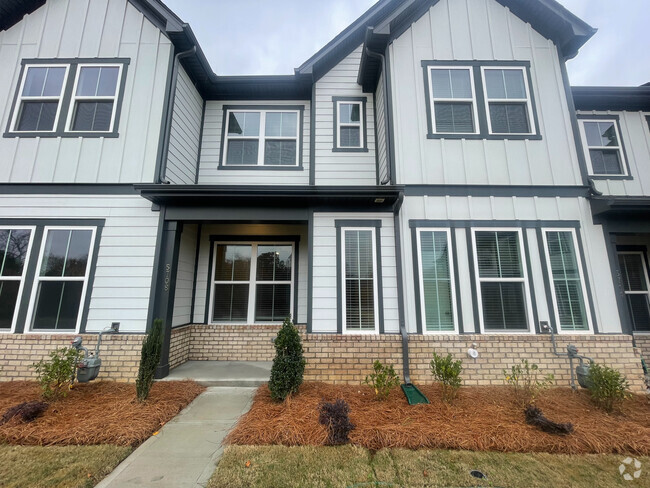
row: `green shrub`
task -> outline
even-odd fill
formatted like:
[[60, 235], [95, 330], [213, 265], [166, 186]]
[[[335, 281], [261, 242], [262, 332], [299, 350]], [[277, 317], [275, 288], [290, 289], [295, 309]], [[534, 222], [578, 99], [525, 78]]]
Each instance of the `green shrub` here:
[[462, 382], [460, 375], [462, 371], [462, 360], [453, 360], [451, 353], [444, 357], [440, 356], [433, 352], [433, 359], [430, 363], [430, 370], [435, 379], [442, 384], [442, 393], [443, 401], [450, 403], [455, 399]]
[[136, 384], [136, 392], [138, 401], [143, 402], [147, 399], [154, 380], [155, 372], [160, 362], [163, 339], [163, 321], [160, 319], [155, 319], [151, 330], [143, 340], [141, 352], [141, 357]]
[[514, 387], [516, 400], [525, 407], [530, 405], [534, 405], [536, 399], [543, 390], [551, 386], [555, 383], [554, 375], [550, 374], [543, 376], [537, 364], [531, 363], [526, 359], [522, 359], [520, 364], [512, 366], [510, 371], [504, 369], [503, 372], [505, 382]]
[[283, 401], [290, 395], [297, 392], [302, 383], [305, 366], [305, 361], [299, 332], [292, 322], [289, 316], [284, 321], [283, 325], [274, 341], [276, 352], [271, 371], [270, 380], [268, 385], [270, 390], [272, 399], [276, 401]]
[[70, 347], [65, 347], [49, 352], [49, 359], [40, 361], [32, 365], [35, 370], [42, 392], [42, 396], [46, 399], [51, 400], [56, 400], [66, 396], [71, 385], [73, 384], [76, 371], [76, 366], [81, 357], [81, 353], [74, 348]]
[[391, 390], [400, 384], [399, 378], [395, 372], [393, 365], [383, 365], [379, 360], [375, 360], [373, 364], [373, 373], [365, 377], [365, 383], [371, 386], [374, 390], [377, 399], [381, 401], [386, 399], [389, 395]]
[[618, 405], [631, 395], [628, 393], [629, 385], [624, 375], [618, 371], [607, 366], [592, 363], [590, 366], [588, 380], [590, 386], [589, 389], [591, 396], [593, 402], [605, 411], [610, 412]]

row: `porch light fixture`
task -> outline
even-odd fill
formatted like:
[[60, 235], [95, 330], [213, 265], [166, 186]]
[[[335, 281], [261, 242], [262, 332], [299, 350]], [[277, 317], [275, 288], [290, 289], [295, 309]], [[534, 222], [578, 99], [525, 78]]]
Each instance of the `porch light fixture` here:
[[384, 203], [385, 199], [386, 198], [375, 198], [374, 203], [379, 204]]

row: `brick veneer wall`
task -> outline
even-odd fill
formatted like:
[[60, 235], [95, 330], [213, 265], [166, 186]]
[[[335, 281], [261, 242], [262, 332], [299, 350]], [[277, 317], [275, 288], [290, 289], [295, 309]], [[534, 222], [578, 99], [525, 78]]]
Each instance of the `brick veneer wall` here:
[[635, 334], [634, 336], [637, 348], [640, 350], [641, 355], [645, 360], [647, 365], [650, 367], [650, 334]]
[[190, 347], [192, 339], [192, 325], [185, 325], [187, 326], [177, 327], [172, 329], [170, 343], [170, 353], [169, 362], [170, 370], [184, 363], [189, 360]]
[[280, 326], [276, 325], [250, 325], [246, 326], [220, 325], [193, 325], [192, 327], [189, 360], [272, 361], [275, 353], [272, 341], [276, 336]]
[[[50, 351], [59, 348], [69, 346], [71, 341], [78, 335], [38, 334], [0, 334], [0, 381], [35, 379], [35, 375], [33, 370], [30, 366], [41, 359], [47, 358]], [[108, 335], [103, 336], [100, 348], [100, 355], [102, 363], [98, 379], [102, 379], [129, 382], [135, 381], [137, 374], [140, 358], [141, 346], [144, 335], [138, 334], [126, 334]], [[82, 334], [84, 346], [93, 352], [98, 338], [96, 334]]]

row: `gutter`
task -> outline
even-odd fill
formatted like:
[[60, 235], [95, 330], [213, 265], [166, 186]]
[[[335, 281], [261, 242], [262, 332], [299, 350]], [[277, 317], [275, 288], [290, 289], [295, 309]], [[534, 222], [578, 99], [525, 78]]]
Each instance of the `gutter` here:
[[158, 163], [159, 172], [155, 176], [155, 184], [169, 184], [170, 182], [165, 180], [166, 166], [169, 148], [171, 127], [175, 102], [175, 97], [178, 74], [178, 66], [181, 59], [197, 53], [197, 45], [195, 44], [191, 49], [175, 54], [171, 77], [172, 79], [167, 96], [169, 102], [165, 116], [165, 126], [162, 144], [162, 150], [160, 154], [160, 159]]
[[400, 212], [404, 199], [404, 192], [400, 191], [398, 199], [395, 204], [393, 209], [394, 217], [394, 230], [395, 242], [396, 264], [396, 270], [398, 290], [398, 305], [399, 327], [402, 343], [403, 375], [405, 384], [411, 384], [410, 374], [408, 344], [409, 342], [405, 324], [405, 312], [403, 286], [403, 274], [402, 265]]
[[365, 51], [368, 56], [380, 60], [382, 68], [382, 79], [384, 91], [384, 115], [386, 147], [387, 171], [386, 177], [380, 182], [381, 186], [390, 183], [392, 177], [391, 173], [390, 154], [391, 141], [390, 140], [388, 127], [390, 127], [389, 117], [388, 102], [389, 93], [388, 92], [388, 82], [385, 56], [382, 54], [373, 52], [366, 46]]

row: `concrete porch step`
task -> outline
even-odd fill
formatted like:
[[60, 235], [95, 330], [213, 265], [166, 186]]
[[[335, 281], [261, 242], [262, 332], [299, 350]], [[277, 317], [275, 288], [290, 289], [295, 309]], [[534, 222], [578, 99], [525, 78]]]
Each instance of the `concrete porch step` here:
[[160, 381], [175, 381], [189, 379], [193, 380], [205, 386], [236, 387], [255, 387], [267, 383], [269, 379], [272, 362], [234, 361], [189, 361], [170, 371], [169, 375]]

